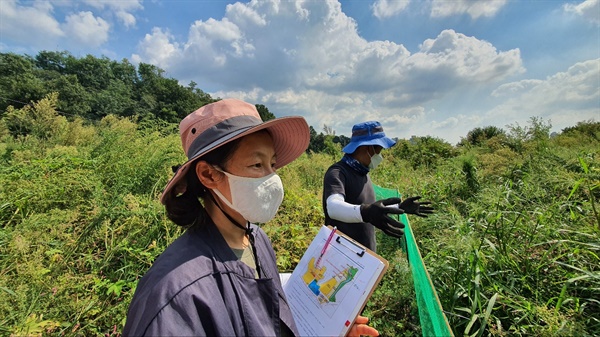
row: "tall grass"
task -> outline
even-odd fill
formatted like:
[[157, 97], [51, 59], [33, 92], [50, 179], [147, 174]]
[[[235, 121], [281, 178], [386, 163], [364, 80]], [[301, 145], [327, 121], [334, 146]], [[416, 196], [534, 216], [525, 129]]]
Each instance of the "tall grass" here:
[[[600, 335], [600, 233], [598, 211], [600, 172], [598, 162], [599, 137], [574, 131], [552, 139], [544, 136], [545, 124], [536, 119], [530, 129], [518, 127], [506, 139], [494, 138], [474, 146], [453, 147], [431, 137], [417, 142], [400, 141], [398, 146], [384, 152], [385, 162], [371, 174], [375, 184], [399, 190], [404, 197], [418, 195], [433, 202], [437, 212], [428, 218], [409, 217], [415, 237], [455, 335], [484, 336], [494, 335], [585, 336]], [[138, 280], [167, 245], [182, 232], [167, 220], [158, 197], [170, 174], [170, 167], [184, 160], [173, 125], [137, 125], [128, 120], [109, 116], [93, 126], [81, 120], [69, 121], [55, 113], [56, 97], [51, 97], [30, 107], [6, 112], [0, 124], [0, 314], [0, 335], [120, 335], [129, 302]], [[291, 271], [323, 221], [321, 198], [323, 173], [342, 153], [333, 146], [328, 154], [305, 154], [279, 172], [287, 192], [278, 216], [263, 227], [273, 242], [281, 271]], [[383, 335], [405, 336], [421, 334], [410, 270], [405, 256], [399, 249], [398, 242], [378, 233], [379, 252], [390, 261], [390, 269], [363, 312]], [[42, 125], [53, 125], [50, 133]]]

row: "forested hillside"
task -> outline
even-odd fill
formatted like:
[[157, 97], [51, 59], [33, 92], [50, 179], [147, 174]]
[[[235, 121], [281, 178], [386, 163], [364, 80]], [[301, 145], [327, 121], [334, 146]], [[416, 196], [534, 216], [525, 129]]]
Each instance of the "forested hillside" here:
[[125, 59], [120, 62], [92, 56], [77, 58], [66, 52], [43, 51], [34, 57], [9, 53], [0, 54], [0, 88], [2, 93], [0, 101], [0, 112], [10, 106], [21, 107], [31, 101], [38, 101], [53, 92], [59, 93], [60, 99], [56, 108], [62, 115], [73, 117], [77, 116], [88, 119], [97, 120], [109, 115], [133, 117], [137, 120], [158, 119], [170, 122], [177, 122], [199, 106], [214, 101], [210, 96], [190, 83], [187, 88], [182, 86], [174, 79], [164, 77], [164, 71], [152, 65], [141, 63], [136, 67]]
[[[0, 334], [10, 336], [62, 335], [73, 336], [119, 336], [129, 302], [138, 281], [161, 251], [182, 232], [166, 218], [158, 197], [172, 173], [171, 166], [183, 162], [176, 121], [198, 107], [214, 99], [191, 84], [183, 88], [173, 79], [164, 78], [161, 69], [91, 57], [75, 58], [66, 53], [44, 52], [34, 57], [0, 53], [0, 330]], [[600, 121], [577, 121], [557, 135], [549, 136], [550, 122], [533, 116], [528, 125], [511, 125], [505, 130], [494, 127], [474, 128], [456, 146], [431, 136], [402, 139], [384, 154], [385, 160], [371, 175], [377, 185], [398, 190], [404, 196], [420, 195], [432, 201], [437, 213], [427, 218], [410, 218], [410, 223], [454, 335], [600, 336]], [[323, 220], [321, 204], [322, 177], [328, 166], [339, 159], [344, 138], [327, 132], [318, 134], [312, 127], [311, 150], [280, 171], [287, 195], [276, 218], [263, 227], [273, 242], [281, 271], [291, 271]], [[391, 262], [389, 270], [364, 312], [383, 336], [415, 336], [421, 333], [409, 265], [396, 240], [380, 236], [380, 253]], [[263, 105], [260, 113], [270, 114]]]

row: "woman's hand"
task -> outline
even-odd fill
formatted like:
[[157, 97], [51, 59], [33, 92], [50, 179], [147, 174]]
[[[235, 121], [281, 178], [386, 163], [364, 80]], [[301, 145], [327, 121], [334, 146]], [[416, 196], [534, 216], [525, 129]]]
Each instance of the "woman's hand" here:
[[372, 336], [380, 336], [377, 330], [367, 325], [369, 319], [366, 317], [358, 315], [353, 325], [346, 336], [349, 337]]

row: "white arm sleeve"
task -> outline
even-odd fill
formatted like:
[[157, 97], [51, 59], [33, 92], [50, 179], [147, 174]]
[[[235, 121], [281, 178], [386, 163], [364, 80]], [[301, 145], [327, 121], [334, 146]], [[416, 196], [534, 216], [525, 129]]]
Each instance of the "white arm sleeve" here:
[[355, 205], [345, 202], [344, 197], [340, 194], [333, 194], [327, 198], [326, 203], [328, 215], [331, 219], [337, 220], [342, 222], [351, 223], [356, 223], [363, 222], [362, 217], [360, 213], [360, 205]]

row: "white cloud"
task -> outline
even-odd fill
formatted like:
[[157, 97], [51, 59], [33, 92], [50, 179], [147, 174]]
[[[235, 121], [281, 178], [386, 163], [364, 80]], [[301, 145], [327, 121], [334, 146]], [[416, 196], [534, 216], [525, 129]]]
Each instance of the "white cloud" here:
[[410, 4], [410, 0], [376, 0], [371, 7], [373, 12], [373, 15], [378, 18], [381, 19], [387, 18], [395, 15], [401, 12]]
[[194, 23], [190, 30], [191, 34], [190, 35], [196, 38], [201, 36], [214, 41], [223, 41], [227, 42], [238, 41], [244, 38], [238, 26], [226, 18], [221, 21], [210, 19], [205, 22], [199, 21]]
[[59, 23], [53, 16], [53, 7], [51, 3], [47, 2], [35, 2], [30, 6], [20, 6], [16, 0], [0, 0], [0, 34], [3, 40], [6, 39], [18, 41], [22, 45], [37, 45], [43, 48], [54, 47], [57, 40], [64, 36]]
[[[449, 30], [443, 32], [435, 39], [424, 41], [419, 52], [412, 55], [404, 46], [388, 41], [367, 42], [359, 36], [355, 21], [344, 14], [337, 1], [309, 2], [282, 2], [275, 6], [265, 1], [254, 1], [248, 4], [229, 5], [225, 18], [218, 20], [197, 21], [190, 28], [188, 39], [176, 51], [168, 46], [169, 55], [158, 58], [155, 51], [164, 49], [154, 44], [153, 53], [146, 58], [144, 44], [151, 40], [173, 46], [174, 42], [166, 38], [153, 39], [148, 35], [140, 46], [138, 56], [142, 59], [163, 60], [157, 65], [163, 68], [172, 65], [171, 73], [186, 82], [193, 77], [209, 80], [216, 86], [233, 86], [233, 90], [257, 87], [270, 90], [278, 90], [294, 87], [298, 90], [323, 90], [335, 94], [347, 92], [378, 92], [396, 96], [388, 102], [416, 103], [432, 92], [441, 94], [457, 85], [497, 81], [523, 71], [519, 49], [498, 52], [490, 43]], [[182, 58], [180, 65], [174, 65], [170, 58]]]
[[459, 125], [460, 121], [461, 120], [457, 117], [463, 117], [464, 119], [464, 116], [460, 116], [456, 117], [453, 117], [455, 116], [447, 118], [447, 119], [440, 122], [433, 121], [430, 125], [433, 129], [444, 129], [448, 128], [451, 129]]
[[[28, 46], [29, 51], [34, 51], [46, 49], [54, 49], [69, 48], [76, 51], [85, 48], [98, 48], [108, 41], [112, 21], [117, 20], [127, 28], [135, 26], [136, 18], [132, 13], [143, 8], [140, 0], [124, 0], [114, 1], [96, 0], [74, 1], [55, 0], [39, 1], [0, 0], [0, 34], [5, 44], [12, 45]], [[84, 7], [91, 10], [78, 10]], [[100, 11], [104, 11], [101, 18]]]
[[[190, 28], [187, 41], [177, 42], [175, 37], [157, 28], [140, 43], [134, 60], [155, 64], [183, 83], [194, 80], [215, 97], [235, 97], [266, 105], [278, 116], [297, 114], [305, 116], [311, 125], [318, 127], [327, 124], [342, 134], [347, 134], [354, 123], [370, 119], [385, 121], [393, 136], [409, 137], [416, 132], [423, 134], [434, 131], [432, 121], [436, 121], [435, 128], [446, 130], [463, 121], [439, 116], [439, 112], [425, 106], [451, 92], [473, 86], [491, 85], [524, 71], [519, 49], [500, 51], [488, 42], [449, 30], [442, 31], [436, 38], [424, 41], [417, 53], [411, 54], [403, 45], [388, 41], [367, 41], [359, 36], [356, 22], [341, 11], [340, 3], [336, 1], [255, 1], [246, 4], [238, 3], [228, 6], [224, 18], [195, 22]], [[462, 135], [466, 132], [457, 126]]]
[[[430, 0], [429, 3], [431, 7], [430, 12], [431, 17], [436, 18], [447, 17], [457, 15], [467, 14], [473, 19], [477, 19], [481, 17], [493, 17], [507, 4], [508, 0], [454, 0], [450, 1], [446, 0]], [[412, 0], [376, 0], [371, 6], [372, 14], [379, 19], [385, 19], [396, 15], [407, 9]], [[596, 0], [587, 0], [590, 1], [598, 1]]]
[[600, 87], [598, 87], [598, 80], [600, 73], [600, 59], [595, 59], [578, 63], [572, 66], [565, 72], [561, 72], [553, 75], [544, 80], [524, 80], [502, 85], [491, 94], [500, 97], [504, 95], [513, 99], [518, 98], [525, 98], [529, 101], [530, 99], [535, 98], [534, 105], [550, 106], [554, 106], [559, 102], [567, 103], [570, 107], [593, 107], [598, 108], [598, 102], [600, 102]]
[[[449, 113], [443, 111], [427, 113], [429, 131], [419, 123], [410, 124], [416, 135], [442, 135], [446, 140], [457, 142], [471, 130], [477, 127], [494, 126], [505, 129], [510, 125], [528, 125], [531, 117], [539, 117], [551, 123], [553, 127], [551, 131], [560, 131], [566, 127], [573, 126], [579, 121], [590, 120], [600, 121], [600, 88], [597, 83], [600, 76], [600, 59], [595, 59], [574, 64], [565, 71], [554, 74], [542, 80], [534, 79], [528, 79], [502, 84], [492, 91], [490, 98], [483, 98], [490, 101], [496, 100], [497, 104], [485, 109], [480, 109], [473, 107]], [[454, 107], [444, 107], [444, 109], [458, 109]], [[464, 94], [461, 98], [466, 99]]]
[[[519, 48], [500, 53], [491, 43], [450, 30], [444, 30], [434, 39], [428, 39], [421, 45], [420, 52], [414, 57], [423, 59], [412, 63], [423, 66], [424, 70], [435, 70], [435, 76], [446, 77], [460, 81], [473, 83], [495, 81], [523, 72]], [[452, 85], [460, 84], [456, 82]]]
[[62, 26], [65, 33], [77, 43], [92, 47], [97, 47], [105, 43], [108, 39], [108, 34], [111, 26], [106, 21], [99, 17], [95, 17], [92, 12], [86, 11], [70, 15], [66, 17], [65, 22]]
[[544, 82], [543, 80], [528, 79], [522, 80], [517, 82], [507, 83], [500, 86], [492, 92], [491, 96], [497, 97], [508, 96], [516, 94], [520, 94], [521, 92], [528, 91], [537, 86], [542, 84]]
[[458, 15], [466, 13], [474, 19], [478, 19], [480, 17], [492, 17], [507, 4], [507, 0], [488, 0], [484, 1], [480, 0], [455, 0], [451, 1], [445, 0], [433, 0], [432, 2], [431, 17], [445, 17], [453, 15]]
[[503, 99], [503, 103], [492, 109], [487, 114], [487, 118], [494, 119], [500, 117], [504, 120], [514, 120], [525, 124], [530, 117], [536, 116], [552, 121], [553, 126], [558, 129], [573, 125], [578, 121], [593, 119], [600, 122], [600, 88], [597, 83], [600, 76], [600, 59], [596, 59], [578, 63], [570, 67], [567, 71], [557, 73], [543, 80], [525, 80], [502, 85], [491, 94], [494, 96]]
[[574, 13], [584, 18], [585, 19], [600, 25], [600, 0], [585, 0], [577, 5], [571, 4], [565, 4], [563, 8], [567, 12]]
[[111, 0], [85, 0], [82, 2], [96, 9], [100, 9], [101, 10], [105, 9], [112, 12], [119, 22], [127, 28], [135, 27], [137, 21], [135, 16], [131, 13], [143, 9], [142, 0], [117, 0], [119, 1]]
[[238, 22], [248, 24], [252, 24], [258, 26], [265, 26], [267, 23], [264, 17], [264, 15], [260, 15], [254, 8], [250, 7], [238, 2], [227, 5], [226, 10], [228, 18], [234, 22]]
[[115, 10], [130, 11], [144, 9], [142, 4], [143, 0], [117, 0], [119, 1], [111, 0], [84, 0], [83, 2], [93, 7], [101, 9], [104, 8], [111, 8]]
[[137, 48], [143, 56], [143, 57], [137, 54], [133, 54], [131, 58], [132, 62], [137, 63], [143, 62], [155, 65], [162, 65], [163, 69], [170, 69], [170, 62], [177, 62], [178, 58], [176, 54], [179, 47], [178, 43], [174, 42], [172, 44], [173, 37], [168, 30], [163, 31], [162, 29], [155, 27], [152, 30], [152, 34], [146, 34], [143, 40], [139, 43]]
[[134, 15], [130, 13], [123, 11], [119, 11], [115, 13], [116, 16], [123, 25], [128, 28], [133, 27], [136, 25], [136, 19]]

